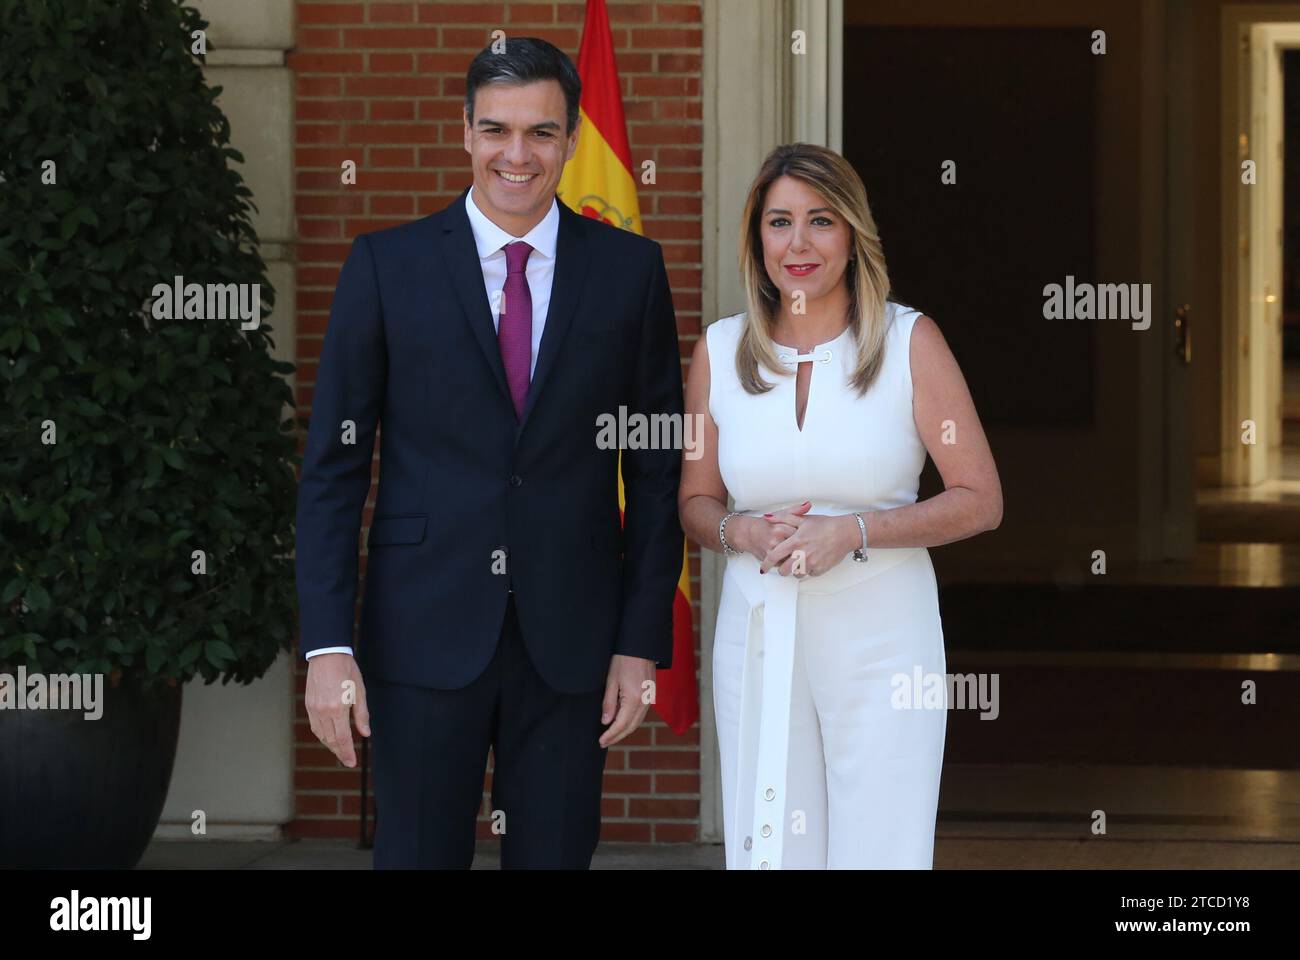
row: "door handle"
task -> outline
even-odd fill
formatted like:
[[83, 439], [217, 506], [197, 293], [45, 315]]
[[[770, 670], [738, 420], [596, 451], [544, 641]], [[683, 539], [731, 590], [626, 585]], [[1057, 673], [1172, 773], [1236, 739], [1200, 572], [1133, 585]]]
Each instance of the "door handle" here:
[[1185, 303], [1176, 308], [1174, 321], [1175, 331], [1175, 355], [1179, 358], [1183, 365], [1190, 365], [1191, 357], [1190, 305]]

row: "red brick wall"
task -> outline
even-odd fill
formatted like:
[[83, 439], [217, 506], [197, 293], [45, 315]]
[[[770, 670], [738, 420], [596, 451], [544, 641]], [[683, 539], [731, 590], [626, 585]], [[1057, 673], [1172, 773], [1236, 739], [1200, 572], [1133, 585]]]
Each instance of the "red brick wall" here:
[[[296, 177], [298, 316], [298, 401], [302, 415], [309, 414], [316, 369], [337, 274], [353, 237], [442, 209], [471, 182], [461, 123], [465, 71], [473, 55], [489, 42], [491, 30], [546, 38], [577, 59], [585, 5], [580, 2], [322, 2], [298, 0], [296, 46], [287, 59], [296, 76]], [[646, 158], [656, 161], [657, 184], [638, 186], [645, 233], [664, 245], [684, 358], [700, 332], [701, 238], [701, 16], [698, 2], [607, 0], [635, 170]], [[699, 784], [699, 727], [677, 737], [651, 712], [649, 722], [608, 753], [602, 839], [680, 843], [698, 838]], [[342, 767], [311, 733], [301, 699], [306, 670], [299, 664], [295, 772], [296, 817], [288, 829], [297, 836], [355, 837], [360, 806], [360, 772]], [[340, 184], [340, 163], [350, 159], [358, 165], [357, 185]], [[691, 552], [692, 590], [698, 599], [698, 554]], [[489, 836], [486, 819], [480, 819], [480, 835]], [[485, 791], [483, 814], [491, 808]]]

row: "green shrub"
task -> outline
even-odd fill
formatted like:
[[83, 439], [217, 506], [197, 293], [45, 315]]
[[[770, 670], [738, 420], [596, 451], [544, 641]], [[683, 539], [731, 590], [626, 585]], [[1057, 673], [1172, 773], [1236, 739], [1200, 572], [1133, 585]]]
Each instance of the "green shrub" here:
[[[147, 686], [190, 679], [252, 681], [293, 643], [294, 589], [292, 562], [295, 446], [287, 363], [274, 361], [265, 324], [246, 332], [237, 319], [154, 319], [148, 307], [155, 283], [260, 283], [264, 317], [274, 302], [250, 217], [250, 192], [229, 162], [244, 159], [229, 146], [229, 126], [204, 79], [190, 34], [207, 26], [196, 11], [168, 0], [0, 0], [0, 412], [0, 664], [44, 672], [120, 672]], [[206, 575], [192, 572], [194, 550], [206, 552]], [[55, 184], [42, 183], [47, 159], [54, 161]], [[56, 443], [44, 443], [52, 422]]]

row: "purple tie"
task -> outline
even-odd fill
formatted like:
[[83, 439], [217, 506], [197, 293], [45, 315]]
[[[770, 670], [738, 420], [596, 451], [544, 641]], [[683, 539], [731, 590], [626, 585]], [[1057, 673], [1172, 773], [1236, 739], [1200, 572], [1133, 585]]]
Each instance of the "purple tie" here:
[[507, 261], [507, 273], [498, 325], [498, 339], [507, 380], [518, 418], [522, 420], [530, 379], [532, 331], [532, 302], [525, 271], [526, 262], [533, 248], [522, 240], [504, 245]]

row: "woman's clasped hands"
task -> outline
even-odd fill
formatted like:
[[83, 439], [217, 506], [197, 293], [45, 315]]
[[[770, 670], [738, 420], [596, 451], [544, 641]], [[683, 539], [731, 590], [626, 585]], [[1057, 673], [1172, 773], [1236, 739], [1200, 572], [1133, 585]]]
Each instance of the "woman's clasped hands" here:
[[807, 501], [794, 507], [759, 517], [738, 516], [731, 522], [742, 521], [738, 546], [759, 559], [761, 574], [776, 568], [782, 576], [794, 575], [799, 578], [823, 574], [841, 561], [845, 555], [860, 545], [860, 531], [853, 516], [807, 516], [811, 503]]

